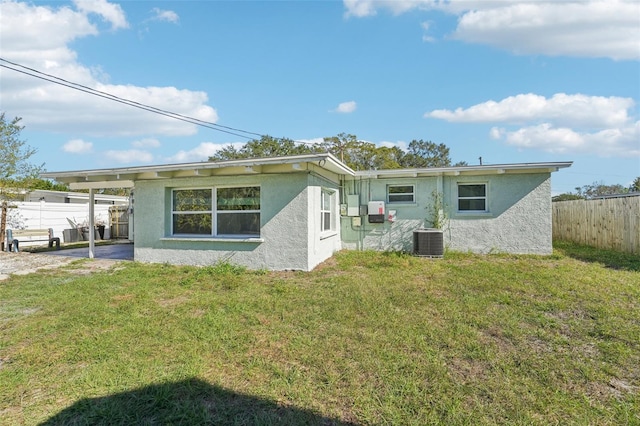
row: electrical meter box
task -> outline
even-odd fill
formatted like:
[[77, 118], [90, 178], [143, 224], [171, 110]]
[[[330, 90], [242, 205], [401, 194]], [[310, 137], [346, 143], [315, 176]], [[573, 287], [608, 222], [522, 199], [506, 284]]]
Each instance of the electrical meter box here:
[[385, 205], [384, 201], [370, 201], [368, 204], [368, 215], [384, 215], [385, 213]]
[[384, 223], [385, 217], [385, 205], [384, 201], [370, 201], [368, 204], [368, 219], [369, 223]]
[[355, 194], [351, 195], [347, 195], [347, 210], [346, 215], [351, 217], [358, 216], [360, 215], [359, 202], [359, 196], [358, 194]]

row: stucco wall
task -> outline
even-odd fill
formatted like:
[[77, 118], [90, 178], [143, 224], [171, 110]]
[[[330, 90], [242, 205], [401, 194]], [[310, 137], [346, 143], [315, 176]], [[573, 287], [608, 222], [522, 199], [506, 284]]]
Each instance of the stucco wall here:
[[[342, 248], [342, 244], [340, 234], [340, 216], [339, 212], [340, 194], [336, 185], [322, 178], [310, 175], [308, 193], [309, 198], [307, 214], [309, 218], [307, 231], [309, 236], [307, 249], [308, 257], [308, 270], [310, 270]], [[322, 190], [325, 189], [333, 192], [332, 202], [334, 202], [332, 209], [334, 213], [332, 217], [333, 221], [331, 231], [321, 231], [320, 218]]]
[[[294, 173], [290, 174], [220, 177], [185, 178], [136, 182], [134, 215], [135, 233], [134, 255], [136, 260], [146, 262], [198, 265], [210, 265], [223, 260], [253, 269], [288, 270], [310, 270], [318, 263], [330, 256], [336, 250], [332, 247], [311, 247], [315, 250], [310, 254], [309, 229], [315, 226], [319, 229], [319, 212], [310, 215], [310, 194], [314, 194], [314, 187], [309, 187], [309, 182], [318, 179], [307, 173]], [[214, 186], [233, 185], [248, 186], [261, 185], [261, 226], [259, 239], [244, 241], [216, 238], [175, 238], [171, 237], [171, 189], [179, 188], [216, 187]], [[325, 185], [338, 186], [326, 180]]]
[[[486, 253], [493, 251], [522, 254], [551, 254], [552, 248], [551, 190], [549, 173], [536, 174], [504, 175], [492, 176], [488, 179], [466, 177], [448, 180], [448, 192], [453, 195], [455, 191], [456, 182], [488, 182], [489, 214], [460, 214], [451, 209], [449, 225], [445, 230], [445, 243], [450, 249]], [[455, 200], [450, 204], [455, 207]]]
[[[386, 202], [387, 186], [395, 184], [415, 184], [415, 203], [386, 204], [386, 211], [397, 210], [397, 217], [395, 223], [369, 224], [366, 217], [362, 217], [362, 227], [353, 227], [349, 217], [342, 217], [342, 230], [343, 247], [352, 249], [395, 250], [412, 251], [413, 231], [422, 227], [429, 227], [433, 202], [433, 191], [439, 191], [444, 195], [445, 214], [448, 219], [444, 231], [445, 245], [450, 249], [483, 253], [494, 251], [514, 253], [548, 254], [552, 251], [551, 236], [551, 208], [550, 177], [548, 173], [526, 174], [475, 176], [454, 176], [420, 178], [369, 179], [358, 182], [352, 182], [347, 187], [347, 193], [360, 193], [360, 204], [366, 205], [369, 200], [382, 200]], [[487, 183], [489, 213], [457, 213], [457, 182]]]

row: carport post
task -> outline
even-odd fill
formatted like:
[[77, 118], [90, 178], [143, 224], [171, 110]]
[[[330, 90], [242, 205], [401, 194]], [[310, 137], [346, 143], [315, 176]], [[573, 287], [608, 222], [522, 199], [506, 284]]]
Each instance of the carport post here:
[[94, 202], [94, 189], [90, 187], [89, 192], [89, 258], [94, 259], [95, 239], [95, 222], [94, 215], [95, 209]]

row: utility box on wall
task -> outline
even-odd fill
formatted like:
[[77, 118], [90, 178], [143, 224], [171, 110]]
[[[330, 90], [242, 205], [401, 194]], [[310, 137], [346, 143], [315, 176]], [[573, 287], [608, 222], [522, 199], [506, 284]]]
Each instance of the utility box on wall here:
[[360, 214], [359, 203], [359, 196], [358, 194], [355, 194], [351, 195], [347, 195], [347, 216], [353, 217], [354, 216], [359, 216]]
[[384, 201], [370, 201], [368, 204], [368, 219], [369, 223], [384, 223], [385, 217], [385, 205]]

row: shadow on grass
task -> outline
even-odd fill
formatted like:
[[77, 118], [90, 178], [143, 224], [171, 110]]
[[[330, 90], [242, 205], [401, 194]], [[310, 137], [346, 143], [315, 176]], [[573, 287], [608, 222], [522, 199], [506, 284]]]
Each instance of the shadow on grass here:
[[619, 252], [611, 250], [601, 249], [589, 246], [576, 244], [570, 242], [558, 241], [554, 243], [554, 248], [566, 256], [579, 260], [587, 262], [603, 263], [606, 267], [619, 270], [640, 271], [640, 256], [635, 254]]
[[131, 425], [135, 424], [212, 425], [355, 425], [320, 415], [312, 411], [279, 405], [275, 402], [258, 397], [240, 394], [205, 382], [199, 379], [193, 378], [184, 381], [152, 385], [130, 391], [103, 397], [82, 399], [50, 418], [40, 425]]

